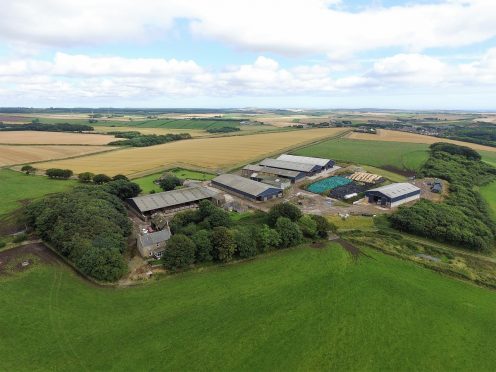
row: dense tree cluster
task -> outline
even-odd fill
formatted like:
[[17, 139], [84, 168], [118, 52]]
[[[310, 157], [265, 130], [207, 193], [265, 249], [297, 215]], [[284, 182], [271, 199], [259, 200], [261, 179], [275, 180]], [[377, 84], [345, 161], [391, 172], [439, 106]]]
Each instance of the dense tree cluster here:
[[56, 179], [68, 179], [73, 175], [73, 171], [68, 169], [50, 168], [45, 171], [45, 173], [49, 178]]
[[213, 128], [208, 128], [206, 131], [210, 133], [222, 133], [237, 132], [241, 130], [240, 128], [236, 127], [231, 127], [225, 126], [227, 127]]
[[85, 132], [92, 131], [95, 129], [91, 126], [82, 124], [56, 123], [58, 124], [46, 124], [34, 121], [29, 124], [6, 124], [0, 123], [0, 131], [37, 131], [60, 132]]
[[183, 181], [172, 173], [167, 173], [162, 176], [158, 181], [159, 186], [162, 190], [167, 191], [174, 190], [177, 186], [181, 186], [183, 183]]
[[157, 135], [153, 134], [149, 135], [142, 135], [142, 134], [131, 136], [127, 139], [110, 142], [109, 145], [127, 146], [138, 147], [144, 147], [162, 144], [174, 141], [182, 140], [191, 138], [191, 135], [188, 133], [182, 133], [180, 134], [175, 134]]
[[[164, 255], [163, 260], [165, 267], [173, 270], [189, 266], [194, 263], [209, 262], [228, 262], [235, 258], [246, 259], [271, 250], [286, 248], [301, 243], [305, 237], [312, 238], [326, 238], [328, 232], [336, 229], [324, 217], [309, 215], [302, 215], [300, 210], [296, 206], [288, 204], [274, 206], [268, 214], [259, 211], [261, 218], [255, 223], [244, 224], [233, 221], [227, 212], [208, 201], [202, 201], [199, 205], [199, 209], [186, 211], [176, 214], [169, 223], [173, 236], [181, 236], [181, 240], [174, 243], [184, 242], [189, 247], [183, 250], [174, 246], [174, 253]], [[190, 246], [192, 241], [194, 248], [194, 253], [192, 258]], [[270, 227], [268, 222], [275, 217], [275, 221]], [[178, 258], [178, 254], [187, 255], [183, 259]], [[166, 251], [170, 248], [168, 243]]]
[[448, 129], [444, 136], [447, 138], [453, 139], [485, 145], [492, 146], [496, 146], [496, 126], [485, 123], [483, 126], [471, 127], [459, 126], [461, 127], [455, 127]]
[[441, 241], [451, 243], [474, 250], [488, 250], [495, 246], [496, 226], [491, 217], [488, 205], [474, 187], [490, 182], [496, 178], [496, 169], [488, 164], [481, 161], [479, 155], [473, 150], [463, 147], [450, 144], [433, 144], [431, 148], [430, 157], [421, 170], [420, 175], [441, 178], [450, 182], [450, 194], [444, 202], [437, 204], [427, 200], [423, 200], [410, 207], [403, 207], [391, 216], [392, 225], [397, 229], [432, 238]]
[[[39, 236], [70, 261], [80, 270], [87, 275], [101, 281], [116, 281], [127, 271], [127, 266], [122, 254], [127, 246], [127, 237], [131, 231], [131, 224], [121, 200], [110, 192], [108, 183], [104, 186], [88, 185], [76, 186], [72, 191], [49, 196], [28, 206], [26, 210], [27, 221], [28, 225], [35, 229]], [[121, 180], [116, 182], [126, 182]]]

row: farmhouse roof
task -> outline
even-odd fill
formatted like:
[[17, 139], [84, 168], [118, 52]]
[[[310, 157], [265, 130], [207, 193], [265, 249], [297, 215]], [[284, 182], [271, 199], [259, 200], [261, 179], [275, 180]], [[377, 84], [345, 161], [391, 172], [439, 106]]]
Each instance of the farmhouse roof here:
[[374, 189], [369, 189], [368, 192], [378, 192], [383, 194], [388, 197], [393, 198], [404, 195], [414, 192], [419, 191], [420, 193], [420, 189], [416, 186], [409, 183], [395, 183]]
[[169, 229], [164, 229], [166, 230], [163, 230], [151, 233], [147, 233], [142, 235], [140, 235], [139, 239], [141, 240], [142, 246], [148, 246], [163, 242], [169, 240], [171, 236], [171, 233]]
[[194, 186], [181, 189], [135, 197], [130, 199], [130, 200], [134, 202], [138, 209], [142, 212], [146, 212], [165, 208], [214, 197], [217, 193], [211, 189], [201, 186]]
[[215, 183], [217, 183], [250, 195], [257, 196], [269, 190], [274, 189], [281, 190], [272, 186], [237, 175], [231, 174], [222, 174], [212, 180]]
[[320, 158], [314, 157], [299, 156], [286, 154], [282, 154], [276, 159], [279, 160], [294, 162], [306, 164], [318, 165], [323, 167], [327, 165], [331, 160], [331, 159]]
[[267, 158], [260, 162], [260, 165], [265, 166], [282, 169], [292, 170], [296, 171], [305, 172], [312, 172], [316, 166], [315, 164], [307, 164], [289, 161], [274, 159]]

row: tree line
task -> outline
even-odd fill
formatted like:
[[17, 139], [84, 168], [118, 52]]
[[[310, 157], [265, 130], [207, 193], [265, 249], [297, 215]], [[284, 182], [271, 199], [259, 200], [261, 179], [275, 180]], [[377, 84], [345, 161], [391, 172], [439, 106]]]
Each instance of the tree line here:
[[92, 126], [81, 124], [58, 123], [56, 124], [46, 124], [38, 122], [33, 121], [32, 123], [26, 124], [6, 124], [0, 123], [0, 131], [36, 131], [59, 132], [87, 132], [95, 130]]
[[313, 239], [326, 238], [329, 231], [335, 231], [335, 227], [323, 217], [315, 215], [303, 215], [299, 208], [289, 203], [283, 203], [272, 207], [268, 213], [258, 212], [256, 221], [252, 223], [244, 223], [233, 221], [228, 212], [205, 200], [200, 202], [198, 210], [191, 210], [178, 213], [171, 219], [170, 226], [173, 235], [168, 242], [162, 258], [163, 265], [169, 270], [176, 270], [186, 268], [196, 263], [213, 262], [225, 263], [235, 259], [246, 259], [268, 251], [286, 248], [299, 244], [305, 239]]
[[435, 203], [428, 200], [422, 200], [410, 207], [402, 207], [390, 217], [392, 226], [400, 230], [431, 238], [440, 241], [450, 243], [473, 250], [489, 250], [494, 247], [496, 232], [496, 225], [491, 215], [489, 207], [476, 188], [496, 179], [496, 168], [482, 161], [480, 155], [475, 151], [467, 147], [444, 143], [438, 143], [430, 146], [430, 156], [419, 173], [419, 177], [434, 177], [444, 179], [450, 182], [449, 190], [450, 194], [443, 203]]
[[[180, 140], [189, 139], [193, 137], [188, 133], [172, 134], [158, 135], [152, 134], [148, 135], [144, 135], [138, 132], [129, 131], [119, 135], [122, 137], [127, 138], [125, 139], [111, 142], [107, 145], [127, 146], [136, 147], [146, 147]], [[115, 132], [109, 132], [110, 134]]]

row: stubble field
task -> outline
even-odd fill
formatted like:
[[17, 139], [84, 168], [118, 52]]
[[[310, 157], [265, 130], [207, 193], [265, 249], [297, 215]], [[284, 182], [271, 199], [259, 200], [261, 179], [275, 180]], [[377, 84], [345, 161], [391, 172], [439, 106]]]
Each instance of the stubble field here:
[[117, 139], [114, 136], [101, 134], [68, 133], [64, 132], [52, 132], [30, 131], [0, 131], [0, 144], [24, 144], [28, 145], [32, 144], [37, 145], [41, 145], [45, 144], [50, 145], [58, 145], [62, 144], [71, 145], [105, 145]]
[[70, 169], [77, 173], [88, 171], [96, 173], [137, 175], [173, 166], [214, 171], [239, 166], [258, 159], [285, 151], [293, 147], [334, 136], [342, 132], [342, 128], [321, 129], [309, 130], [227, 137], [194, 139], [174, 142], [150, 147], [125, 149], [97, 155], [51, 162], [39, 163], [38, 167], [44, 169], [53, 167]]
[[61, 159], [75, 156], [79, 156], [101, 152], [110, 150], [116, 147], [104, 146], [92, 146], [62, 145], [39, 145], [35, 146], [21, 145], [0, 145], [0, 166], [9, 166], [19, 164], [23, 164], [44, 161], [55, 159]]

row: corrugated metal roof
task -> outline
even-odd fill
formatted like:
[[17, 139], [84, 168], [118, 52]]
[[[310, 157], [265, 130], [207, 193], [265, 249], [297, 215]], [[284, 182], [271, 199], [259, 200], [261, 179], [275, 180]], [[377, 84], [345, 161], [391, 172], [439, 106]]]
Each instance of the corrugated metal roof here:
[[299, 163], [317, 165], [322, 166], [322, 167], [327, 165], [331, 160], [331, 159], [320, 158], [312, 157], [300, 156], [285, 154], [281, 154], [277, 159], [279, 160], [295, 162]]
[[267, 158], [260, 162], [260, 165], [270, 167], [290, 170], [304, 172], [312, 172], [316, 165], [312, 164], [307, 164], [280, 160]]
[[272, 186], [243, 177], [238, 175], [230, 174], [223, 174], [211, 180], [221, 185], [226, 186], [253, 196], [257, 196], [266, 191], [270, 189], [279, 189]]
[[299, 171], [290, 170], [270, 167], [266, 166], [254, 165], [250, 164], [246, 166], [242, 169], [257, 172], [263, 172], [285, 177], [294, 178], [298, 176], [301, 172]]
[[143, 246], [148, 246], [152, 245], [169, 240], [171, 236], [171, 232], [167, 229], [163, 230], [151, 233], [147, 233], [142, 235], [140, 235], [140, 239]]
[[214, 197], [216, 194], [213, 190], [200, 186], [195, 186], [186, 188], [136, 197], [130, 199], [134, 202], [141, 212], [145, 212], [153, 210], [161, 209], [187, 203], [205, 199]]
[[393, 198], [413, 192], [421, 190], [418, 187], [409, 183], [395, 183], [374, 189], [367, 190], [367, 192], [380, 192], [388, 197]]

